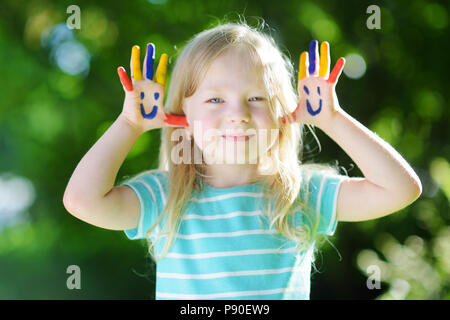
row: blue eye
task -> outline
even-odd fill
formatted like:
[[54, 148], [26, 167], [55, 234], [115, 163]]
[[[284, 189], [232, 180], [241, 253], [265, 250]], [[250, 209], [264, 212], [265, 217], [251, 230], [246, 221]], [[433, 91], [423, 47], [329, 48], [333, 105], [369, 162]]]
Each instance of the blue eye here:
[[[220, 98], [213, 98], [207, 101], [208, 102], [212, 102], [214, 100], [220, 100]], [[212, 103], [218, 103], [219, 101], [215, 102]]]
[[[260, 97], [253, 97], [249, 99], [252, 101], [261, 101], [265, 99], [261, 97]], [[258, 100], [251, 100], [256, 98], [256, 99], [260, 99]]]

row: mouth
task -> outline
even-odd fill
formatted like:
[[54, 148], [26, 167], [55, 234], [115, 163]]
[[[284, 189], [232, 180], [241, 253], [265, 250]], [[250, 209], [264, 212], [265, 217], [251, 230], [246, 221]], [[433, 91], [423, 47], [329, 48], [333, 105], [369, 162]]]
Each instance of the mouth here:
[[222, 135], [222, 138], [226, 140], [235, 142], [242, 141], [247, 141], [252, 137], [256, 135], [252, 134], [250, 135]]

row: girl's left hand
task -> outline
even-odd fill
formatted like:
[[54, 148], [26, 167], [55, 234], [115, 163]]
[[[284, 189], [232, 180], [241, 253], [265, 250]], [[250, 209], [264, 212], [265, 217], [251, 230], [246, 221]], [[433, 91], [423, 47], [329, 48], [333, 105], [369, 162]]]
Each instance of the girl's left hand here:
[[314, 40], [310, 42], [309, 59], [306, 51], [301, 54], [299, 67], [298, 88], [297, 88], [299, 96], [298, 104], [296, 109], [292, 114], [293, 119], [297, 122], [305, 124], [310, 124], [322, 128], [326, 126], [340, 108], [335, 89], [337, 82], [345, 63], [345, 59], [341, 57], [337, 62], [331, 73], [329, 73], [330, 69], [330, 58], [329, 45], [327, 41], [322, 42], [320, 49], [320, 60], [318, 50], [318, 41]]

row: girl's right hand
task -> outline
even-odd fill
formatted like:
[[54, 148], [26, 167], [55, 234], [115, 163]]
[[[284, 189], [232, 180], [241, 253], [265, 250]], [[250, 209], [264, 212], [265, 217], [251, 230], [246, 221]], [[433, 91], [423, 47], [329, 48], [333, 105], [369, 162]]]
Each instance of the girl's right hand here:
[[122, 112], [120, 116], [126, 120], [135, 128], [143, 133], [149, 130], [170, 126], [177, 127], [188, 126], [184, 116], [170, 115], [165, 113], [163, 104], [168, 58], [167, 54], [162, 54], [159, 63], [155, 76], [153, 78], [153, 67], [155, 54], [155, 48], [153, 44], [149, 42], [144, 63], [143, 73], [141, 72], [140, 59], [140, 50], [139, 46], [133, 46], [130, 64], [132, 81], [130, 81], [123, 66], [117, 69], [120, 79], [125, 91], [125, 98]]

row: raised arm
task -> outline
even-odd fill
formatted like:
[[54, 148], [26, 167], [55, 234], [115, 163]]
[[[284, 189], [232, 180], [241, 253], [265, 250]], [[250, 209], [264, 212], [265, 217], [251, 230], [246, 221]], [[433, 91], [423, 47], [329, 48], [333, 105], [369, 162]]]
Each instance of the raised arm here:
[[309, 57], [307, 52], [303, 52], [300, 59], [300, 64], [298, 90], [300, 97], [298, 105], [293, 117], [296, 121], [317, 126], [322, 130], [340, 146], [358, 166], [365, 178], [350, 178], [342, 182], [337, 201], [337, 219], [341, 221], [359, 221], [375, 219], [395, 212], [407, 206], [419, 197], [422, 189], [420, 180], [406, 160], [390, 145], [349, 115], [340, 107], [335, 91], [335, 87], [345, 63], [344, 58], [340, 58], [329, 75], [329, 46], [327, 42], [322, 43], [319, 57], [317, 41], [313, 41], [310, 46]]
[[167, 55], [162, 54], [155, 77], [153, 75], [154, 46], [150, 43], [147, 48], [147, 53], [144, 63], [145, 69], [141, 72], [140, 59], [140, 50], [138, 46], [132, 48], [131, 73], [132, 80], [130, 81], [123, 67], [118, 68], [118, 73], [125, 91], [125, 98], [122, 112], [116, 120], [80, 161], [70, 179], [65, 191], [63, 201], [65, 208], [74, 216], [86, 222], [106, 229], [123, 230], [136, 227], [139, 216], [139, 202], [133, 191], [127, 187], [122, 186], [114, 187], [115, 182], [119, 169], [138, 137], [146, 131], [166, 126], [184, 126], [182, 117], [166, 115], [163, 108], [164, 86], [165, 82], [167, 65]]

